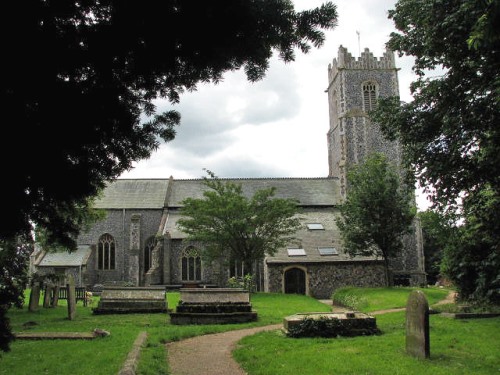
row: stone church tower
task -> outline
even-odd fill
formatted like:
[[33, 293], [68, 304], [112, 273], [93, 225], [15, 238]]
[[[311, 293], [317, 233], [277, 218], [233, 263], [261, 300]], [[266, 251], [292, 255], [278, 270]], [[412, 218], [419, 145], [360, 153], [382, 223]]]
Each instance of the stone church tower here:
[[[377, 124], [371, 122], [368, 116], [368, 112], [373, 109], [378, 98], [399, 96], [398, 78], [393, 51], [387, 50], [381, 58], [374, 57], [367, 47], [358, 59], [352, 56], [345, 47], [339, 46], [338, 57], [328, 66], [328, 96], [330, 125], [327, 137], [328, 141], [329, 177], [338, 177], [340, 182], [341, 196], [345, 198], [347, 191], [346, 173], [349, 166], [362, 162], [367, 155], [374, 152], [381, 152], [387, 155], [390, 161], [401, 167], [401, 148], [398, 142], [386, 140]], [[410, 285], [425, 284], [424, 260], [421, 227], [417, 220], [414, 224], [415, 234], [405, 238], [405, 248], [401, 258], [391, 260], [390, 265], [396, 282], [406, 281]]]
[[393, 52], [387, 50], [379, 60], [366, 48], [359, 59], [353, 58], [346, 48], [340, 46], [338, 53], [338, 58], [333, 60], [328, 69], [329, 84], [327, 89], [329, 107], [330, 125], [328, 136], [329, 176], [339, 178], [341, 185], [341, 194], [345, 198], [346, 190], [346, 171], [349, 165], [356, 164], [363, 161], [365, 156], [373, 152], [382, 152], [388, 155], [389, 159], [399, 165], [401, 161], [401, 153], [399, 144], [385, 140], [377, 125], [371, 123], [367, 113], [374, 108], [376, 101], [379, 97], [387, 97], [399, 95], [397, 71]]

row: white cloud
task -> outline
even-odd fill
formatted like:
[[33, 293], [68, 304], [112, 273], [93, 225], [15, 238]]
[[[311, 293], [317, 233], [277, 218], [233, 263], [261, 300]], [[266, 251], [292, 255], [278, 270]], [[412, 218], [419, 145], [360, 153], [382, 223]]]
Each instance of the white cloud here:
[[[175, 139], [159, 148], [150, 159], [141, 161], [130, 171], [123, 174], [120, 178], [167, 178], [172, 175], [176, 178], [198, 178], [205, 175], [203, 168], [209, 169], [221, 177], [324, 177], [328, 175], [327, 147], [326, 135], [329, 125], [327, 95], [325, 91], [328, 84], [327, 66], [336, 57], [339, 46], [344, 45], [354, 57], [366, 47], [378, 57], [385, 51], [385, 44], [394, 28], [392, 21], [387, 18], [387, 11], [394, 6], [395, 0], [336, 0], [339, 17], [338, 26], [333, 30], [327, 31], [325, 44], [319, 49], [313, 48], [307, 55], [297, 52], [296, 61], [286, 64], [276, 58], [272, 59], [267, 75], [263, 80], [255, 83], [248, 82], [243, 71], [227, 73], [221, 83], [200, 85], [196, 91], [183, 94], [179, 104], [174, 106], [164, 101], [157, 102], [158, 110], [175, 109], [181, 113], [182, 119]], [[401, 69], [399, 73], [400, 94], [403, 100], [410, 101], [409, 84], [414, 78], [411, 72], [412, 58], [397, 58], [396, 63]], [[320, 5], [325, 1], [317, 0], [295, 0], [296, 9], [309, 9]], [[356, 30], [360, 32], [359, 45]]]

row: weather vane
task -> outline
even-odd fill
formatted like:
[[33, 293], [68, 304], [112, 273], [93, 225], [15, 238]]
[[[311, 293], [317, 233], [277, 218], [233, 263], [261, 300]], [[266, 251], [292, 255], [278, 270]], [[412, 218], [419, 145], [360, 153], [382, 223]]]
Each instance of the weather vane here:
[[356, 31], [358, 38], [358, 51], [359, 57], [361, 56], [360, 53], [360, 32], [358, 31]]

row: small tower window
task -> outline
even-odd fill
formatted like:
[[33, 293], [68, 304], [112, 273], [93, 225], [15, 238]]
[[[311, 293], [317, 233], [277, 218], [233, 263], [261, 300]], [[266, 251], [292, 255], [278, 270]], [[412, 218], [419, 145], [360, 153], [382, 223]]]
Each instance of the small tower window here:
[[375, 109], [377, 97], [376, 83], [372, 82], [365, 82], [362, 87], [363, 95], [363, 104], [365, 112], [368, 112], [374, 109]]

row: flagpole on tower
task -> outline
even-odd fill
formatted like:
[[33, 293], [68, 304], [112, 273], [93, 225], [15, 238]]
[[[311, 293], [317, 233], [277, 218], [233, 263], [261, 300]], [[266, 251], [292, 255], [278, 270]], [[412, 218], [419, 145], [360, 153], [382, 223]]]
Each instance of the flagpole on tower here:
[[358, 54], [359, 58], [361, 56], [360, 51], [360, 32], [358, 31], [356, 31], [358, 38], [358, 52], [359, 56]]

